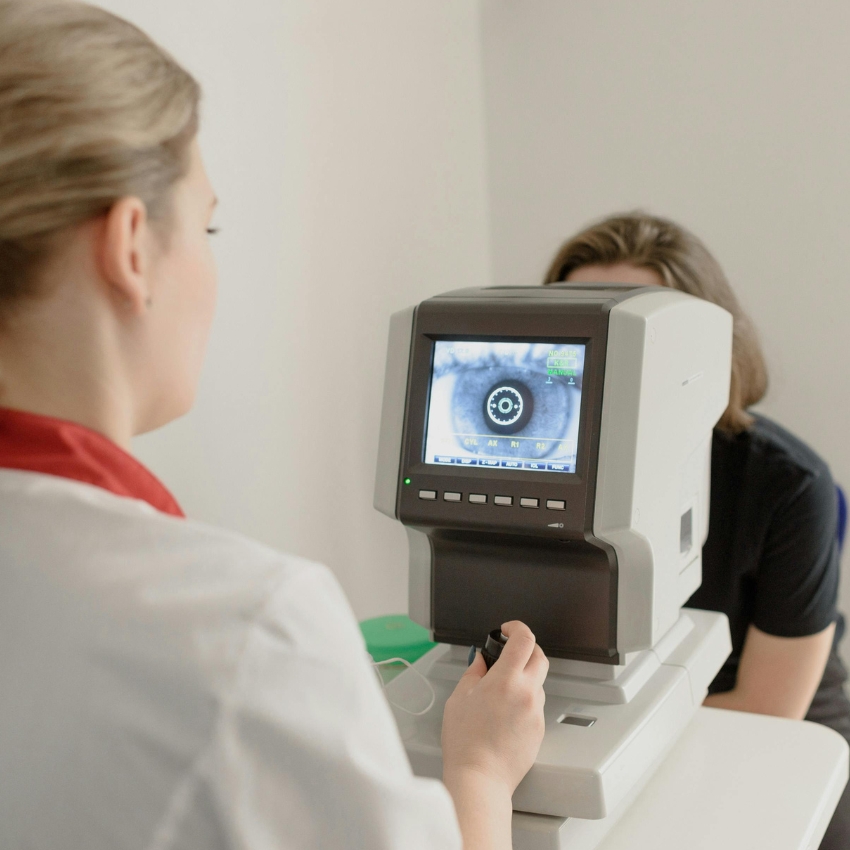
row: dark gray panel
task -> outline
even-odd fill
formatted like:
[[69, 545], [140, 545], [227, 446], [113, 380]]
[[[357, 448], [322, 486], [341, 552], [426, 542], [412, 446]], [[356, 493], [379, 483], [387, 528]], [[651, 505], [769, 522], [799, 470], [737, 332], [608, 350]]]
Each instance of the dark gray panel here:
[[508, 620], [518, 619], [528, 624], [547, 655], [612, 663], [616, 661], [616, 622], [612, 608], [616, 585], [616, 565], [606, 552], [587, 542], [556, 541], [494, 535], [435, 533], [431, 535], [433, 549], [433, 615], [436, 640], [461, 645], [481, 645], [487, 633]]

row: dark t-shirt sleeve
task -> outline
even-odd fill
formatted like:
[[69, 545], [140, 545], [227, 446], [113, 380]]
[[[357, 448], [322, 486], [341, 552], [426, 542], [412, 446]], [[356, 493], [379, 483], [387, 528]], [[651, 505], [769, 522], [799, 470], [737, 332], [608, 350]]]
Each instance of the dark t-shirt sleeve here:
[[763, 551], [757, 567], [755, 605], [752, 621], [757, 628], [768, 634], [784, 637], [798, 637], [816, 634], [826, 628], [836, 619], [839, 570], [837, 539], [837, 497], [835, 487], [828, 470], [825, 466], [817, 472], [806, 475], [796, 489], [777, 506], [768, 527]]

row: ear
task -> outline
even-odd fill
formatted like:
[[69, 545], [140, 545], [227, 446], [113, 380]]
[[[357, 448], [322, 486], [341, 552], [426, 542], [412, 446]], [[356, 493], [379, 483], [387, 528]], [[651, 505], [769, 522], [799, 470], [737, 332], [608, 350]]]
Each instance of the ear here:
[[135, 315], [143, 314], [151, 302], [148, 276], [150, 260], [151, 233], [145, 204], [137, 197], [127, 196], [116, 201], [106, 215], [99, 248], [99, 258], [102, 275], [113, 293]]

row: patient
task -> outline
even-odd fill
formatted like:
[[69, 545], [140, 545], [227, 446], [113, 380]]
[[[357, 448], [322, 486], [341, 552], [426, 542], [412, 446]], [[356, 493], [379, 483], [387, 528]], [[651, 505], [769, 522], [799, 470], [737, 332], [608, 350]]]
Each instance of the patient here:
[[[699, 239], [678, 224], [639, 212], [608, 217], [571, 237], [554, 256], [544, 283], [562, 282], [652, 284], [674, 288], [712, 302], [728, 310], [734, 318], [732, 370], [729, 405], [715, 428], [712, 448], [710, 526], [703, 554], [703, 582], [687, 605], [723, 612], [729, 617], [734, 650], [711, 686], [705, 705], [815, 721], [831, 727], [850, 741], [850, 704], [843, 688], [848, 675], [835, 649], [844, 631], [844, 620], [836, 607], [839, 573], [836, 490], [826, 463], [808, 446], [778, 424], [749, 410], [767, 391], [767, 371], [756, 333], [716, 260]], [[821, 845], [821, 850], [850, 848], [850, 793], [846, 789]]]

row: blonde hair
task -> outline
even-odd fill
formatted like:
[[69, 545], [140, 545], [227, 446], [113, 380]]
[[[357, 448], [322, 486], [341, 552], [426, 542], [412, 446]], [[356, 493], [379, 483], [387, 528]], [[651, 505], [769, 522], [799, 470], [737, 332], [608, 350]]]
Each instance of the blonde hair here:
[[145, 203], [150, 217], [155, 220], [166, 218], [172, 185], [187, 172], [190, 143], [197, 131], [200, 89], [193, 77], [137, 27], [102, 9], [82, 3], [57, 0], [0, 0], [0, 310], [24, 296], [35, 294], [35, 270], [49, 254], [55, 237], [66, 229], [105, 212], [121, 197], [137, 196]]
[[686, 229], [671, 221], [637, 211], [608, 217], [586, 228], [568, 240], [557, 252], [545, 277], [544, 284], [565, 281], [571, 272], [583, 266], [625, 264], [655, 270], [665, 285], [717, 304], [733, 315], [733, 346], [731, 383], [729, 404], [716, 427], [729, 433], [738, 433], [752, 426], [753, 419], [746, 409], [764, 398], [768, 383], [767, 369], [754, 326], [740, 305], [719, 264], [700, 240]]

